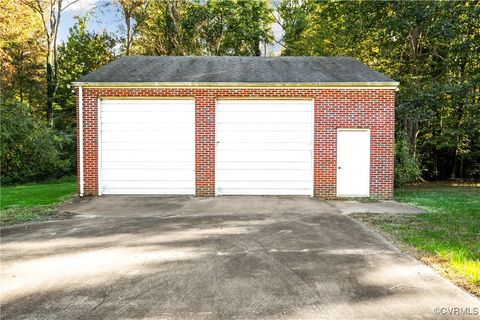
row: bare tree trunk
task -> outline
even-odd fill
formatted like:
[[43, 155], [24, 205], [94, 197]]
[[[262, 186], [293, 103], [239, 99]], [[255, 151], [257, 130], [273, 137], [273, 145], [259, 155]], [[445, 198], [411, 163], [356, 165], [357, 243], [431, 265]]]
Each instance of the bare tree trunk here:
[[127, 57], [128, 56], [130, 55], [131, 37], [131, 19], [130, 12], [124, 12], [125, 18], [126, 27], [127, 31], [126, 42], [126, 49], [125, 53]]
[[258, 39], [255, 40], [254, 49], [254, 55], [257, 56], [261, 56], [260, 40]]
[[464, 159], [461, 155], [460, 160], [459, 172], [458, 176], [461, 180], [463, 177], [463, 171], [464, 163]]
[[146, 0], [115, 0], [121, 7], [123, 14], [126, 29], [125, 50], [125, 55], [129, 56], [131, 53], [131, 49], [133, 44], [135, 31], [134, 30], [135, 24], [139, 22], [135, 19], [139, 17], [134, 14], [144, 14], [150, 1]]
[[20, 78], [21, 83], [19, 83], [19, 93], [20, 101], [23, 102], [23, 95], [25, 83], [24, 78], [24, 72], [25, 74], [24, 66], [23, 61], [24, 63], [24, 53], [22, 49], [19, 55], [19, 66], [20, 74], [22, 75]]
[[58, 32], [62, 11], [68, 7], [79, 1], [79, 0], [70, 1], [66, 6], [63, 6], [63, 0], [50, 0], [46, 1], [36, 0], [22, 0], [23, 3], [39, 14], [42, 20], [47, 44], [46, 57], [46, 80], [47, 84], [46, 93], [46, 117], [49, 124], [53, 126], [53, 105], [58, 85], [58, 69], [57, 42]]
[[[410, 149], [411, 155], [416, 158], [417, 155], [417, 139], [419, 132], [419, 125], [418, 120], [414, 118], [415, 114], [414, 116], [407, 117], [405, 121], [405, 128], [407, 133]], [[421, 25], [417, 24], [413, 29], [409, 31], [410, 44], [410, 57], [412, 61], [417, 61], [419, 56], [421, 55], [421, 47], [423, 31]], [[410, 64], [410, 74], [416, 74], [415, 63]], [[418, 80], [417, 83], [418, 86]]]
[[184, 47], [181, 31], [179, 26], [180, 22], [180, 15], [178, 11], [178, 5], [177, 0], [173, 0], [168, 2], [167, 3], [167, 7], [169, 12], [173, 27], [173, 31], [172, 40], [175, 46], [178, 50], [180, 50], [181, 55], [185, 56], [187, 53]]
[[53, 106], [55, 90], [55, 84], [53, 78], [53, 69], [51, 64], [50, 61], [47, 61], [47, 73], [46, 77], [47, 81], [47, 94], [46, 113], [46, 117], [49, 124], [53, 124]]
[[416, 157], [417, 153], [417, 139], [419, 132], [418, 122], [416, 120], [412, 119], [406, 119], [405, 122], [405, 128], [407, 133], [410, 149], [412, 156]]
[[456, 177], [456, 173], [457, 157], [457, 150], [456, 148], [453, 157], [451, 171], [450, 177], [451, 179], [455, 179]]

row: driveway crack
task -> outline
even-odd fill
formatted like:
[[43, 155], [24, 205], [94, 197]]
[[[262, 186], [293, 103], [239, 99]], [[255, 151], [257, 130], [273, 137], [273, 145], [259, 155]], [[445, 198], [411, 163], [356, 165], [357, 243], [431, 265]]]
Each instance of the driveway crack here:
[[85, 312], [77, 318], [79, 320], [84, 318], [88, 315], [92, 313], [102, 305], [104, 304], [107, 298], [113, 291], [115, 286], [124, 279], [124, 278], [128, 273], [128, 272], [124, 274], [123, 274], [115, 283], [111, 285], [108, 291], [104, 292], [102, 296], [102, 300], [91, 309]]

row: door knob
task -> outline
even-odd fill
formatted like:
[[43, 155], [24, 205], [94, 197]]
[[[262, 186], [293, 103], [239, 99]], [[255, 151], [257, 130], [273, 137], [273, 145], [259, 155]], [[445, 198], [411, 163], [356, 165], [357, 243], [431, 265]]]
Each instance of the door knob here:
[[338, 168], [339, 169], [341, 169], [340, 165]]

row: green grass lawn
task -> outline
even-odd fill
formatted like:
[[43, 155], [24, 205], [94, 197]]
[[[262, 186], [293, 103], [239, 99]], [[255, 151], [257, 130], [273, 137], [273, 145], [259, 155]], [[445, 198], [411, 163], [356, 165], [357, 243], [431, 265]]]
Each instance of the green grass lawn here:
[[0, 187], [0, 221], [1, 225], [6, 225], [28, 221], [35, 221], [44, 219], [45, 217], [54, 213], [56, 205], [64, 201], [73, 195], [76, 190], [76, 177], [67, 177], [62, 179], [46, 182], [4, 187]]
[[470, 186], [457, 186], [451, 183], [426, 183], [417, 186], [396, 190], [395, 195], [397, 201], [409, 203], [427, 210], [431, 213], [416, 215], [382, 215], [374, 217], [370, 215], [367, 219], [364, 215], [362, 220], [394, 237], [394, 239], [413, 247], [417, 254], [422, 260], [439, 268], [452, 279], [472, 292], [480, 296], [480, 187]]

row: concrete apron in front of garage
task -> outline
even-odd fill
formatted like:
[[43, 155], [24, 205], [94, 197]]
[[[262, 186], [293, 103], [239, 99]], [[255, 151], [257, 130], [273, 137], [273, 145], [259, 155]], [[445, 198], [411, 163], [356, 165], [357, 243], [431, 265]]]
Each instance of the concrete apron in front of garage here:
[[435, 308], [474, 308], [480, 306], [479, 301], [439, 276], [431, 269], [399, 251], [391, 244], [372, 231], [345, 215], [337, 208], [346, 204], [299, 197], [221, 197], [217, 198], [111, 196], [81, 200], [65, 209], [80, 215], [73, 219], [11, 227], [2, 229], [1, 262], [1, 287], [2, 319], [312, 319], [428, 319], [436, 317], [458, 319], [470, 317], [435, 315]]

